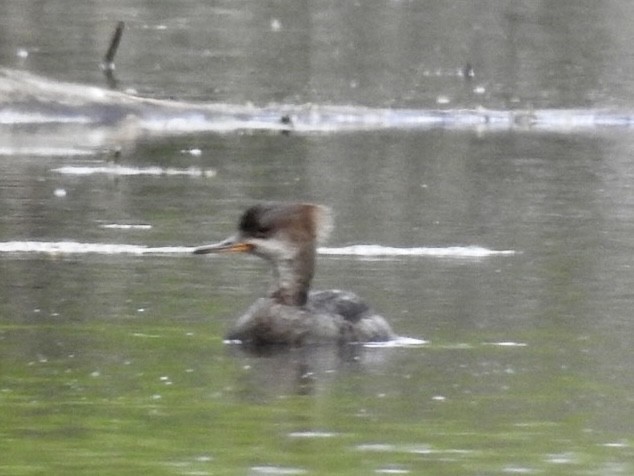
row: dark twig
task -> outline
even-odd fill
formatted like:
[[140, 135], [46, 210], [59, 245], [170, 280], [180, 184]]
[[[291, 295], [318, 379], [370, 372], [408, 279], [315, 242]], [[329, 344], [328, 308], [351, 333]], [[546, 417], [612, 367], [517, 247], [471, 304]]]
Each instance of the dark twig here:
[[113, 70], [115, 69], [114, 58], [117, 52], [123, 32], [125, 25], [124, 21], [119, 21], [110, 42], [110, 44], [102, 63], [102, 68], [106, 70], [108, 69]]
[[114, 62], [114, 58], [117, 52], [121, 39], [125, 25], [124, 21], [119, 21], [110, 42], [109, 47], [100, 66], [106, 77], [109, 87], [116, 90], [117, 85], [117, 81], [114, 75], [115, 66]]

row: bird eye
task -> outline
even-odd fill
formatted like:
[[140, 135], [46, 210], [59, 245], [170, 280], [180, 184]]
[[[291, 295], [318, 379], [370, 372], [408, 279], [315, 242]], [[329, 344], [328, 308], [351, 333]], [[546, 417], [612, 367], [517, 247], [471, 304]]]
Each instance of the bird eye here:
[[271, 227], [262, 225], [255, 230], [254, 236], [257, 238], [264, 238], [268, 236], [271, 230]]

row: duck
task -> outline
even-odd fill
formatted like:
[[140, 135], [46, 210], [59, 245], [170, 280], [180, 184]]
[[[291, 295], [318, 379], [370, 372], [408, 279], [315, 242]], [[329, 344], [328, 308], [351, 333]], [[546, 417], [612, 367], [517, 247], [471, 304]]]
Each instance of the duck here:
[[197, 255], [233, 253], [246, 253], [266, 260], [272, 268], [273, 281], [267, 296], [257, 299], [235, 323], [226, 336], [226, 341], [255, 346], [278, 345], [293, 346], [381, 342], [393, 340], [396, 336], [385, 318], [377, 313], [355, 293], [339, 289], [316, 291], [311, 291], [310, 286], [313, 279], [318, 245], [326, 239], [333, 227], [332, 212], [327, 206], [311, 203], [266, 202], [251, 206], [244, 211], [239, 220], [236, 233], [220, 242], [194, 248], [193, 253]]

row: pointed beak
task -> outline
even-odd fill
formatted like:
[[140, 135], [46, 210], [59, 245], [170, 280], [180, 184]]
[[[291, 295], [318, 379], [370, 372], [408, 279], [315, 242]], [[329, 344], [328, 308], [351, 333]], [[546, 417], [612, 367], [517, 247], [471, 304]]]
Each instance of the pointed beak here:
[[231, 237], [221, 242], [198, 247], [193, 250], [193, 254], [208, 254], [212, 253], [235, 252], [249, 252], [253, 250], [254, 246], [251, 244], [240, 240], [235, 237]]

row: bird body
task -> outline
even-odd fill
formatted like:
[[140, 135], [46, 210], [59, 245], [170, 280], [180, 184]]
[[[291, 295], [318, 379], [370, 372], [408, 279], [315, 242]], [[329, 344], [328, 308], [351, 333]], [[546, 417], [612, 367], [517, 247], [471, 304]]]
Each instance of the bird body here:
[[244, 252], [264, 258], [272, 265], [274, 281], [268, 297], [258, 299], [237, 321], [227, 336], [228, 340], [257, 345], [281, 344], [290, 345], [387, 341], [396, 338], [386, 320], [377, 314], [353, 292], [334, 290], [310, 292], [310, 284], [313, 277], [317, 244], [325, 239], [332, 227], [331, 213], [326, 207], [307, 203], [268, 203], [253, 206], [246, 210], [240, 220], [237, 234], [220, 243], [199, 247], [194, 250], [195, 254], [234, 252]]

